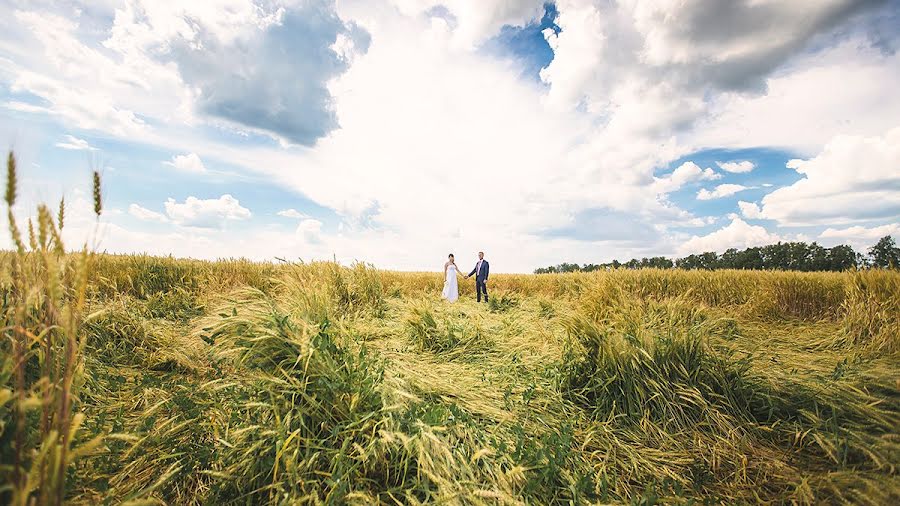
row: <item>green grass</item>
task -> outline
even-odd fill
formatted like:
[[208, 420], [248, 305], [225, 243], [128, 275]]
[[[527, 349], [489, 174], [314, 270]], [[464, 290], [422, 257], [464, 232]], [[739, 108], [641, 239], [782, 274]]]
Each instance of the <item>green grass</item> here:
[[[900, 273], [880, 271], [838, 274], [718, 271], [700, 272], [647, 270], [557, 275], [494, 275], [490, 304], [475, 304], [473, 286], [461, 285], [462, 299], [453, 305], [439, 299], [441, 274], [384, 272], [365, 266], [258, 264], [241, 261], [203, 262], [150, 257], [97, 255], [82, 330], [86, 344], [76, 409], [85, 416], [77, 443], [103, 435], [102, 445], [71, 464], [66, 494], [72, 503], [211, 504], [481, 504], [712, 503], [885, 504], [900, 503]], [[13, 411], [0, 409], [0, 455], [8, 462]], [[0, 469], [0, 485], [9, 483], [9, 466]], [[4, 295], [11, 291], [12, 278], [0, 278]]]

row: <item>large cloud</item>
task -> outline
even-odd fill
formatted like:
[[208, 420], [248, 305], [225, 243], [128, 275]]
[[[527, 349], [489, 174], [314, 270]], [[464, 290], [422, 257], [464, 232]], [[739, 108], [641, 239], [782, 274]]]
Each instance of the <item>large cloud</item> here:
[[867, 252], [868, 248], [872, 246], [881, 238], [889, 235], [894, 237], [900, 239], [900, 223], [891, 223], [887, 224], [869, 227], [858, 226], [854, 226], [843, 228], [836, 228], [830, 227], [826, 229], [819, 235], [819, 239], [826, 244], [849, 244], [855, 248], [858, 252]]
[[799, 56], [787, 67], [771, 75], [766, 81], [767, 94], [755, 94], [728, 92], [711, 99], [707, 115], [698, 122], [688, 141], [710, 146], [729, 147], [767, 146], [785, 148], [806, 156], [815, 155], [835, 136], [846, 134], [877, 136], [896, 126], [900, 113], [900, 100], [896, 100], [895, 83], [900, 82], [900, 52], [883, 52], [880, 48], [872, 47], [867, 34], [847, 39], [840, 39], [837, 46]]
[[337, 123], [327, 83], [346, 69], [353, 51], [365, 51], [369, 35], [337, 17], [331, 1], [320, 0], [284, 7], [276, 4], [264, 8], [249, 1], [223, 0], [226, 5], [212, 6], [208, 2], [161, 4], [154, 0], [146, 0], [117, 11], [111, 37], [105, 44], [124, 52], [131, 51], [135, 43], [140, 43], [144, 51], [157, 55], [161, 60], [174, 62], [186, 84], [196, 91], [195, 106], [201, 112], [248, 129], [264, 131], [288, 142], [309, 145], [336, 127]]
[[808, 160], [794, 159], [787, 166], [806, 176], [792, 185], [778, 189], [762, 198], [762, 217], [776, 220], [783, 225], [828, 225], [873, 219], [897, 218], [900, 214], [900, 178], [897, 171], [900, 166], [900, 126], [880, 136], [870, 137], [847, 135], [837, 136], [828, 143], [820, 154]]
[[711, 251], [720, 253], [729, 248], [741, 249], [769, 244], [784, 240], [779, 235], [768, 231], [762, 226], [748, 224], [739, 218], [734, 218], [730, 224], [720, 229], [703, 236], [693, 236], [679, 247], [678, 251], [682, 254], [700, 253]]
[[844, 22], [857, 12], [884, 3], [880, 1], [830, 0], [779, 2], [763, 2], [751, 0], [724, 2], [716, 0], [664, 0], [649, 2], [630, 0], [621, 2], [634, 18], [634, 27], [644, 38], [639, 57], [649, 65], [680, 74], [685, 83], [693, 87], [746, 90], [764, 90], [766, 76], [799, 50], [814, 37]]
[[816, 36], [827, 32], [856, 13], [883, 3], [840, 0], [805, 2], [761, 2], [755, 1], [721, 2], [716, 0], [607, 2], [586, 0], [563, 0], [558, 3], [560, 14], [557, 22], [563, 32], [546, 34], [556, 54], [552, 63], [540, 75], [551, 87], [550, 100], [560, 105], [577, 106], [583, 103], [590, 109], [611, 117], [611, 125], [621, 121], [621, 127], [633, 130], [659, 130], [667, 133], [690, 125], [705, 111], [708, 94], [730, 90], [763, 93], [770, 73], [800, 51]]

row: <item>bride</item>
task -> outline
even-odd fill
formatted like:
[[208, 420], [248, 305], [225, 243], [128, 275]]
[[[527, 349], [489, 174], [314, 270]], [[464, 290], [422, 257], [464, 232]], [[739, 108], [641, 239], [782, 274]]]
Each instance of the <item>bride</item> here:
[[446, 299], [451, 302], [455, 302], [458, 298], [458, 283], [457, 278], [458, 270], [454, 259], [454, 255], [450, 254], [447, 261], [444, 266], [444, 273], [445, 281], [442, 293], [442, 298]]

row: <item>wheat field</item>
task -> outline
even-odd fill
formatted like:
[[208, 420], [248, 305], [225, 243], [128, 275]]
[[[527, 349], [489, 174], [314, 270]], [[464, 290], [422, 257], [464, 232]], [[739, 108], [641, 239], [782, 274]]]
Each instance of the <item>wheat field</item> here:
[[[440, 301], [441, 274], [387, 272], [363, 265], [208, 262], [143, 256], [59, 255], [59, 279], [76, 287], [79, 269], [89, 269], [76, 334], [71, 389], [74, 430], [65, 444], [52, 431], [41, 441], [40, 397], [48, 382], [39, 380], [46, 362], [41, 338], [25, 343], [24, 399], [33, 398], [24, 418], [23, 454], [16, 458], [15, 318], [24, 318], [29, 335], [39, 335], [50, 305], [35, 294], [18, 314], [16, 275], [29, 277], [35, 287], [49, 282], [39, 243], [36, 252], [3, 255], [4, 360], [0, 406], [3, 498], [20, 504], [53, 499], [53, 484], [73, 504], [545, 504], [827, 503], [890, 504], [900, 501], [900, 367], [900, 272], [824, 273], [646, 270], [572, 274], [491, 276], [491, 304], [475, 304], [472, 284], [463, 284], [459, 303]], [[66, 469], [62, 481], [50, 471], [62, 460]], [[72, 292], [59, 295], [60, 307], [72, 306]], [[65, 356], [66, 340], [59, 339], [56, 356]], [[52, 455], [66, 444], [69, 456]]]

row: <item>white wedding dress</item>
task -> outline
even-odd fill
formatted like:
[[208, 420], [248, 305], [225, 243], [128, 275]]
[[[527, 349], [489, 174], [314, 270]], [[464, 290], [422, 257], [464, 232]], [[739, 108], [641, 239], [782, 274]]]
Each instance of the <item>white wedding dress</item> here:
[[457, 270], [455, 264], [451, 264], [447, 266], [445, 284], [442, 293], [442, 297], [453, 303], [459, 298], [458, 291]]

